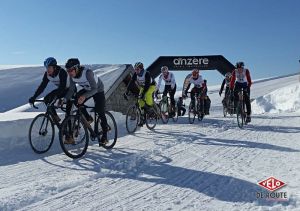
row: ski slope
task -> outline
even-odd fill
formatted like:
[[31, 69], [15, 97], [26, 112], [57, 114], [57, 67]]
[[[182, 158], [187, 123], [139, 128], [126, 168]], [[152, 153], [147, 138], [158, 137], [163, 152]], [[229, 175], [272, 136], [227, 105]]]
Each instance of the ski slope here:
[[[254, 111], [252, 122], [243, 129], [239, 129], [234, 117], [222, 117], [221, 99], [216, 88], [209, 89], [212, 103], [211, 114], [205, 117], [203, 121], [190, 125], [186, 116], [180, 117], [177, 123], [159, 124], [153, 132], [143, 127], [133, 135], [127, 135], [125, 127], [125, 117], [117, 113], [113, 113], [118, 123], [119, 135], [118, 142], [113, 150], [108, 151], [91, 143], [85, 156], [81, 159], [73, 160], [64, 155], [60, 147], [57, 133], [53, 146], [47, 153], [40, 155], [34, 154], [29, 145], [27, 135], [31, 120], [39, 112], [12, 112], [0, 113], [0, 210], [190, 210], [300, 210], [300, 144], [299, 140], [300, 130], [300, 112], [299, 99], [290, 100], [299, 96], [299, 75], [256, 82], [251, 89], [251, 97], [256, 99], [252, 104]], [[278, 200], [256, 199], [256, 193], [264, 190], [256, 183], [271, 176], [273, 176], [288, 184], [278, 191], [287, 192], [288, 200]], [[282, 110], [283, 103], [276, 97], [279, 93], [287, 100]], [[275, 109], [269, 110], [271, 103]], [[261, 99], [272, 99], [267, 102]]]

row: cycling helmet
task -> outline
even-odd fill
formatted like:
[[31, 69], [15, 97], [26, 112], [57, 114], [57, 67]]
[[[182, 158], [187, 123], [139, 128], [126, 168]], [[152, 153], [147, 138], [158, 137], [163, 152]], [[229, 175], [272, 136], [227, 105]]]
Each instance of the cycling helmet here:
[[227, 72], [225, 75], [226, 78], [229, 78], [233, 75], [229, 72]]
[[198, 78], [199, 74], [199, 70], [198, 69], [194, 69], [192, 72], [192, 77], [194, 78]]
[[50, 66], [56, 66], [57, 64], [57, 63], [56, 59], [52, 57], [47, 57], [49, 58], [45, 59], [44, 63], [44, 67], [48, 68]]
[[244, 62], [237, 62], [236, 64], [236, 68], [243, 68], [244, 66]]
[[65, 68], [68, 69], [72, 68], [73, 67], [79, 67], [80, 66], [80, 62], [78, 58], [72, 58], [68, 59], [68, 60], [66, 64], [65, 63]]
[[143, 63], [139, 62], [136, 62], [134, 66], [134, 69], [141, 68], [139, 69], [143, 69], [144, 68]]
[[166, 66], [162, 66], [161, 68], [161, 72], [164, 73], [168, 73], [168, 67]]

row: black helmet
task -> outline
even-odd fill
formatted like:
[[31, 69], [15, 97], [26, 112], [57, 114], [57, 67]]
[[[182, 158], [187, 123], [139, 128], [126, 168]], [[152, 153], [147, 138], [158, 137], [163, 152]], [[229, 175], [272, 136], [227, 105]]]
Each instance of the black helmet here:
[[139, 68], [143, 69], [144, 67], [142, 62], [136, 62], [134, 66], [134, 69]]
[[244, 66], [244, 62], [240, 62], [242, 61], [236, 63], [236, 68], [243, 68]]
[[71, 58], [69, 59], [68, 60], [66, 64], [65, 63], [65, 68], [68, 69], [74, 67], [79, 67], [80, 66], [80, 62], [78, 58]]

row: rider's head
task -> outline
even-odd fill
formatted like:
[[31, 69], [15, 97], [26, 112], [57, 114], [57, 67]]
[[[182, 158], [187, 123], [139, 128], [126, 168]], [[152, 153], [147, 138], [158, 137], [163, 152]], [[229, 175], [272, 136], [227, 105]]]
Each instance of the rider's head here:
[[161, 69], [162, 74], [165, 76], [167, 76], [169, 71], [167, 66], [162, 66]]
[[57, 64], [57, 63], [56, 59], [52, 57], [47, 57], [49, 58], [46, 58], [44, 62], [44, 66], [47, 70], [47, 73], [50, 77], [51, 76], [54, 74]]
[[65, 67], [70, 77], [74, 78], [78, 73], [80, 65], [80, 62], [78, 58], [70, 58], [65, 65]]
[[225, 74], [225, 78], [228, 80], [230, 80], [232, 75], [230, 72], [228, 72]]
[[197, 69], [193, 69], [192, 73], [192, 77], [193, 79], [197, 79], [199, 76], [199, 70]]
[[236, 63], [236, 68], [239, 69], [243, 69], [244, 67], [244, 62], [240, 61]]
[[141, 73], [144, 69], [143, 63], [141, 62], [136, 62], [134, 66], [134, 69], [137, 75], [140, 75]]

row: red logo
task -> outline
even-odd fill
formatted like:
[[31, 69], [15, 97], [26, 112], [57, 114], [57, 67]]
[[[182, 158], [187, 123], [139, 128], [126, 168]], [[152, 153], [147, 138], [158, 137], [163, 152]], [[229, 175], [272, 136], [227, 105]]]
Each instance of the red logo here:
[[258, 185], [259, 185], [264, 188], [272, 192], [284, 186], [285, 185], [287, 184], [279, 180], [274, 177], [269, 177], [269, 178], [258, 183]]

